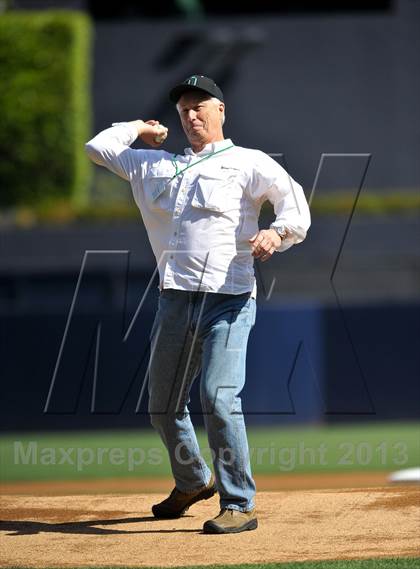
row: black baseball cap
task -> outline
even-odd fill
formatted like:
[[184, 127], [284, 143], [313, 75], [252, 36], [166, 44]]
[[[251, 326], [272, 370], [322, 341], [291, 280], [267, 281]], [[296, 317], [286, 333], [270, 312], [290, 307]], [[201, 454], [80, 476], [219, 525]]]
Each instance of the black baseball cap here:
[[192, 90], [199, 91], [203, 91], [223, 102], [223, 94], [221, 90], [214, 81], [213, 79], [200, 75], [192, 75], [180, 84], [179, 84], [170, 90], [169, 97], [172, 102], [176, 104], [181, 96], [186, 92]]

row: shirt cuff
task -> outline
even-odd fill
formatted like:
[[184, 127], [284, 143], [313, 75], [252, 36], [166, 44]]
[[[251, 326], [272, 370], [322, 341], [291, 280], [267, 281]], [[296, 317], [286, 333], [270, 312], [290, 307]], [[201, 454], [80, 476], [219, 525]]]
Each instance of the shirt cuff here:
[[138, 131], [136, 127], [128, 122], [117, 122], [112, 124], [112, 128], [118, 128], [118, 133], [122, 134], [124, 139], [123, 142], [125, 145], [130, 146], [138, 137]]

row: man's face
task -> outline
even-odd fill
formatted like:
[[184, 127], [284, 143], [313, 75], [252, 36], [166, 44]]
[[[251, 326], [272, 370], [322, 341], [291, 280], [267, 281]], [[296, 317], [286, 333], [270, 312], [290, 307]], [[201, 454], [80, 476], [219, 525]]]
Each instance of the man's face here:
[[202, 142], [206, 143], [219, 140], [222, 132], [222, 120], [224, 104], [216, 101], [204, 92], [188, 91], [182, 95], [177, 104], [177, 107], [183, 128], [188, 140], [194, 143]]

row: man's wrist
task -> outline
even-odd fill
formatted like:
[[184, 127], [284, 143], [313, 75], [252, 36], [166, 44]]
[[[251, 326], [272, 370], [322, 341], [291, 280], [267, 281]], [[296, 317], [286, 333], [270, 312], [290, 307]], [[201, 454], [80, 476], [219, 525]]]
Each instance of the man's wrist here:
[[142, 135], [145, 124], [145, 122], [141, 120], [135, 120], [128, 123], [133, 126], [137, 129], [137, 133], [139, 137]]
[[271, 226], [270, 224], [270, 229], [274, 230], [277, 234], [282, 240], [286, 239], [288, 236], [288, 232], [287, 228], [283, 225], [277, 226], [273, 224]]

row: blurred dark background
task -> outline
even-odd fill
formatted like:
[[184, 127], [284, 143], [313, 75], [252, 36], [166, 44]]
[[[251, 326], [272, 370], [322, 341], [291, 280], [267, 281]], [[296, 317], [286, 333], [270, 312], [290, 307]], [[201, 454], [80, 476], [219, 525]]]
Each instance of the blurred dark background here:
[[[225, 134], [238, 145], [257, 148], [274, 155], [303, 186], [311, 207], [313, 222], [305, 242], [265, 264], [257, 263], [259, 316], [250, 341], [248, 375], [243, 404], [251, 423], [325, 423], [343, 421], [413, 419], [420, 417], [420, 257], [420, 162], [420, 4], [414, 0], [347, 2], [253, 2], [236, 8], [221, 2], [197, 0], [150, 3], [129, 2], [15, 0], [2, 3], [1, 19], [11, 14], [32, 14], [60, 9], [80, 12], [91, 21], [92, 35], [89, 51], [90, 76], [76, 85], [76, 92], [86, 91], [90, 103], [89, 136], [119, 121], [156, 118], [171, 129], [165, 148], [180, 154], [186, 144], [175, 110], [168, 102], [168, 89], [194, 72], [212, 76], [224, 90], [226, 106]], [[133, 205], [129, 184], [89, 164], [90, 175], [75, 193], [85, 197], [78, 201], [58, 197], [43, 203], [42, 193], [3, 207], [0, 219], [0, 342], [4, 394], [1, 414], [3, 429], [130, 427], [148, 425], [144, 387], [148, 353], [148, 334], [156, 307], [157, 285], [154, 260], [140, 216]], [[144, 294], [144, 300], [127, 342], [122, 340]], [[25, 167], [19, 167], [18, 178], [30, 190], [37, 173], [25, 180]], [[260, 227], [269, 225], [273, 211], [263, 209]], [[43, 176], [55, 154], [53, 144], [48, 151]], [[13, 185], [3, 179], [1, 190], [13, 194]], [[75, 144], [82, 152], [84, 136], [75, 134]], [[190, 408], [199, 415], [196, 390]], [[18, 152], [22, 138], [12, 134]], [[64, 105], [57, 113], [71, 112]], [[270, 355], [261, 361], [261, 351]]]

